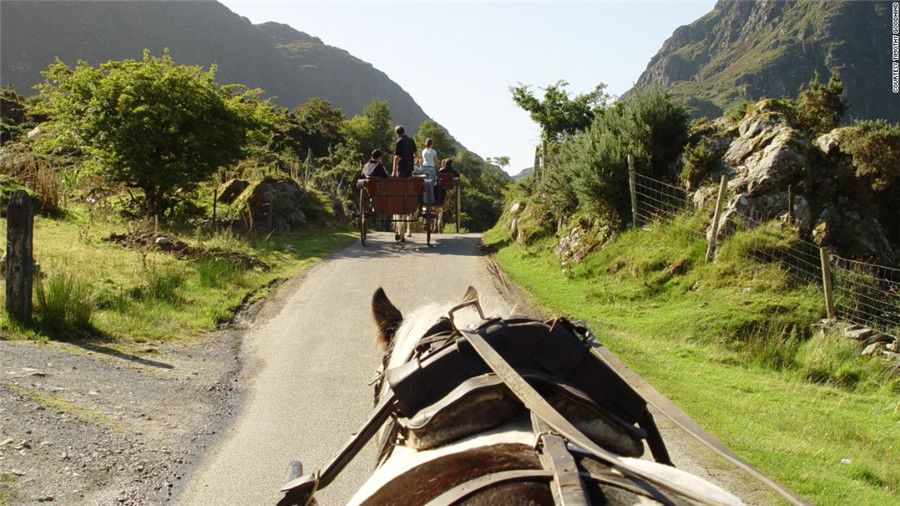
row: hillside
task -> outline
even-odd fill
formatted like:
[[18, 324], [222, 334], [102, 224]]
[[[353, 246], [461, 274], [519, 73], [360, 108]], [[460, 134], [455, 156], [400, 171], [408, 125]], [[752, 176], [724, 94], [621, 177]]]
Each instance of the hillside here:
[[31, 87], [41, 79], [39, 72], [58, 56], [70, 66], [81, 58], [94, 65], [112, 59], [139, 58], [144, 47], [159, 55], [167, 47], [177, 63], [207, 66], [214, 62], [218, 67], [217, 78], [221, 83], [239, 83], [264, 89], [279, 105], [293, 107], [313, 96], [329, 99], [350, 115], [357, 113], [375, 97], [390, 101], [394, 120], [415, 127], [428, 117], [411, 96], [379, 70], [341, 49], [325, 44], [319, 39], [280, 24], [268, 23], [256, 26], [215, 1], [127, 2], [53, 2], [4, 0], [0, 6], [0, 79], [3, 85], [12, 85], [25, 94], [33, 93]]
[[691, 24], [678, 28], [651, 60], [635, 86], [659, 85], [684, 98], [695, 116], [717, 116], [730, 104], [742, 99], [755, 100], [764, 97], [795, 96], [800, 86], [810, 81], [816, 70], [825, 81], [834, 71], [844, 80], [845, 96], [851, 105], [847, 118], [882, 118], [900, 122], [900, 101], [891, 91], [890, 2], [821, 1], [805, 0], [794, 2], [766, 0], [751, 2], [720, 0], [709, 13]]

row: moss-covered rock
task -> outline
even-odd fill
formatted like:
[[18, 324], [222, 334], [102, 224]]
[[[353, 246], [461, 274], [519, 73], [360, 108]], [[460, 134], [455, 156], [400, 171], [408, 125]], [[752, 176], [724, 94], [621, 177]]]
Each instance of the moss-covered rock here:
[[316, 190], [302, 187], [295, 180], [282, 176], [266, 176], [262, 180], [252, 183], [237, 197], [232, 207], [235, 219], [239, 219], [244, 222], [248, 230], [281, 232], [296, 229], [311, 221], [324, 221], [330, 219], [333, 215], [331, 204], [326, 197]]

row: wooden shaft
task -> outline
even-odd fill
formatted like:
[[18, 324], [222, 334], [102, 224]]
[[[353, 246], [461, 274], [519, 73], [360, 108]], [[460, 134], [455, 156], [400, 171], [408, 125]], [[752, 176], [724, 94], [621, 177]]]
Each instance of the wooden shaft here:
[[7, 214], [7, 235], [5, 275], [6, 280], [5, 293], [5, 308], [10, 317], [21, 322], [30, 322], [32, 315], [33, 263], [33, 207], [31, 199], [24, 190], [18, 190], [13, 193], [9, 203]]
[[826, 314], [829, 319], [835, 318], [832, 288], [832, 281], [830, 267], [830, 258], [826, 249], [819, 247], [820, 253], [822, 275], [826, 309]]
[[726, 188], [726, 179], [723, 174], [720, 181], [720, 186], [717, 198], [715, 210], [712, 222], [711, 238], [709, 240], [705, 260], [708, 262], [712, 261], [715, 250], [717, 239], [719, 222], [720, 218], [722, 205], [724, 200], [724, 196]]
[[787, 225], [792, 225], [794, 221], [793, 216], [793, 198], [792, 185], [789, 184], [787, 194]]
[[628, 166], [629, 186], [632, 216], [632, 226], [637, 226], [638, 220], [637, 208], [636, 185], [634, 163], [634, 157], [630, 153], [627, 157]]

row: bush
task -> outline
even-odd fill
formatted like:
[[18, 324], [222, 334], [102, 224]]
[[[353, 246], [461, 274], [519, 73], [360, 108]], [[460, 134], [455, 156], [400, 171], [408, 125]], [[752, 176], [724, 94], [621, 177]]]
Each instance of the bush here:
[[68, 274], [55, 274], [48, 279], [46, 283], [40, 282], [36, 284], [36, 314], [38, 324], [44, 329], [55, 333], [66, 334], [72, 332], [81, 333], [90, 329], [93, 312], [95, 308], [90, 285], [85, 281]]
[[684, 165], [680, 175], [680, 179], [689, 189], [696, 188], [707, 174], [715, 167], [718, 162], [719, 158], [716, 154], [710, 147], [710, 143], [708, 137], [703, 137], [698, 144], [686, 148], [682, 156], [683, 164]]
[[33, 199], [39, 213], [50, 214], [60, 211], [60, 201], [61, 187], [59, 175], [53, 166], [55, 162], [52, 158], [34, 153], [29, 145], [24, 143], [9, 143], [4, 145], [0, 154], [0, 203], [4, 207], [12, 190], [25, 188]]
[[840, 79], [836, 74], [832, 74], [827, 84], [822, 84], [817, 71], [808, 86], [802, 86], [795, 102], [796, 114], [794, 124], [800, 129], [814, 136], [829, 132], [840, 124], [847, 106], [842, 96], [843, 90], [843, 85]]
[[856, 176], [865, 179], [874, 191], [884, 191], [900, 182], [900, 124], [891, 124], [884, 120], [869, 120], [860, 122], [851, 127], [841, 129], [841, 137], [840, 150], [851, 155]]

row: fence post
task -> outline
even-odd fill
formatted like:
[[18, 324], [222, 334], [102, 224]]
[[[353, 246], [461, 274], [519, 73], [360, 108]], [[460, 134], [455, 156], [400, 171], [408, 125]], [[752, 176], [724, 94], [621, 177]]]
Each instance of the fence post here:
[[638, 221], [636, 191], [636, 185], [634, 163], [634, 156], [628, 153], [627, 157], [629, 181], [629, 187], [631, 203], [632, 219], [632, 226], [636, 228]]
[[720, 186], [717, 198], [712, 224], [712, 234], [709, 240], [705, 259], [707, 263], [712, 261], [716, 246], [720, 216], [726, 188], [726, 179], [723, 174], [720, 181]]
[[5, 294], [5, 308], [10, 317], [21, 322], [30, 322], [32, 315], [33, 264], [33, 208], [31, 199], [24, 190], [18, 190], [13, 193], [9, 203], [7, 214], [7, 234], [5, 275], [6, 279]]
[[831, 271], [830, 266], [830, 256], [825, 248], [819, 247], [820, 253], [822, 275], [826, 309], [826, 314], [829, 319], [835, 318], [835, 314], [833, 300]]
[[792, 225], [794, 220], [793, 219], [793, 198], [792, 185], [789, 185], [787, 192], [787, 225]]
[[218, 191], [218, 187], [214, 188], [213, 198], [212, 221], [212, 225], [213, 230], [217, 230], [217, 205]]

